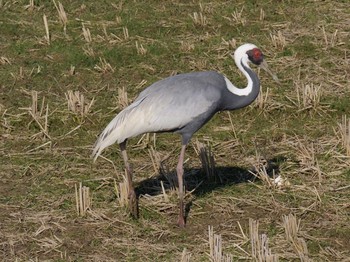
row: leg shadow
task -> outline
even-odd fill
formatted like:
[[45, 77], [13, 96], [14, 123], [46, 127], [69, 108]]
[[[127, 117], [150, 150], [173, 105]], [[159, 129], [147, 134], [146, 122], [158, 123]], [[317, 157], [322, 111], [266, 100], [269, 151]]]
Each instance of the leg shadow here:
[[[194, 196], [198, 196], [209, 193], [217, 189], [240, 183], [245, 183], [249, 181], [254, 181], [258, 179], [258, 170], [253, 168], [249, 169], [238, 167], [215, 167], [214, 175], [208, 177], [202, 168], [189, 169], [185, 169], [184, 176], [184, 184], [186, 188], [186, 191], [193, 191]], [[169, 171], [160, 170], [159, 175], [143, 180], [136, 186], [135, 190], [137, 195], [149, 195], [154, 196], [162, 193], [162, 183], [165, 190], [174, 188], [178, 186], [176, 171], [169, 172]], [[269, 177], [278, 176], [279, 174], [279, 165], [287, 159], [283, 157], [277, 157], [267, 160], [266, 159], [265, 169]]]

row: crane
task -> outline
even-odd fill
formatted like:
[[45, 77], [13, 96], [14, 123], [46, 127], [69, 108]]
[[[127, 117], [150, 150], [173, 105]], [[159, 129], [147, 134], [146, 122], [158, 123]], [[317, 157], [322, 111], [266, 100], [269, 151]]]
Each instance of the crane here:
[[277, 81], [277, 77], [271, 73], [267, 66], [262, 52], [256, 45], [248, 43], [238, 47], [232, 56], [239, 70], [244, 74], [248, 83], [245, 88], [238, 88], [223, 75], [215, 71], [195, 72], [180, 74], [163, 79], [154, 83], [142, 91], [132, 104], [128, 106], [115, 116], [99, 136], [93, 148], [92, 156], [95, 161], [105, 148], [117, 142], [119, 145], [125, 166], [128, 186], [129, 209], [131, 214], [136, 218], [138, 217], [138, 206], [137, 199], [132, 181], [132, 171], [128, 161], [126, 146], [128, 139], [145, 133], [174, 132], [181, 135], [182, 144], [176, 169], [179, 189], [179, 211], [178, 226], [185, 227], [183, 168], [185, 149], [192, 136], [219, 111], [239, 109], [252, 103], [258, 95], [260, 88], [260, 82], [256, 73], [249, 67], [250, 62], [264, 69]]

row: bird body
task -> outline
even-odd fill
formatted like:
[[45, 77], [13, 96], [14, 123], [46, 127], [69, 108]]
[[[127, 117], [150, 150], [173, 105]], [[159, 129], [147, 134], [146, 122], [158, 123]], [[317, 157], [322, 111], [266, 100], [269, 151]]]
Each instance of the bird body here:
[[[116, 142], [121, 146], [123, 156], [127, 169], [129, 184], [131, 183], [131, 171], [127, 162], [127, 158], [125, 150], [127, 139], [142, 134], [152, 132], [172, 132], [179, 133], [182, 137], [182, 148], [177, 168], [180, 192], [180, 210], [179, 225], [184, 225], [183, 215], [182, 192], [183, 159], [185, 148], [193, 134], [197, 131], [215, 115], [218, 111], [238, 109], [248, 105], [254, 101], [258, 94], [260, 89], [260, 83], [258, 78], [254, 71], [253, 72], [247, 63], [252, 62], [258, 65], [263, 62], [263, 56], [261, 52], [255, 45], [249, 44], [241, 45], [235, 52], [234, 57], [237, 66], [246, 77], [248, 81], [247, 87], [241, 89], [236, 87], [223, 75], [217, 72], [211, 71], [186, 73], [168, 77], [153, 84], [140, 93], [134, 102], [121, 111], [107, 126], [101, 134], [95, 144], [93, 155], [95, 160], [99, 156], [103, 149], [111, 145]], [[130, 190], [133, 191], [132, 185], [129, 185]]]
[[[142, 134], [152, 132], [173, 132], [180, 133], [183, 138], [183, 143], [186, 143], [198, 129], [203, 126], [217, 111], [237, 109], [253, 102], [259, 91], [245, 95], [244, 105], [242, 101], [242, 95], [238, 95], [229, 90], [228, 86], [233, 85], [226, 77], [219, 73], [214, 71], [208, 71], [204, 72], [194, 72], [172, 76], [159, 81], [153, 84], [140, 93], [133, 103], [120, 112], [110, 123], [101, 134], [101, 135], [95, 146], [93, 154], [96, 159], [100, 154], [103, 149], [117, 142], [119, 144], [123, 142], [127, 139]], [[258, 78], [255, 78], [256, 84], [260, 84]]]

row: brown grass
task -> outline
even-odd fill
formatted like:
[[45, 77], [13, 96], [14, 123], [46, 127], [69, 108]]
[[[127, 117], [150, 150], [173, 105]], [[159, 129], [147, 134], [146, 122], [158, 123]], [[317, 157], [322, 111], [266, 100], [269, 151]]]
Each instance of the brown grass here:
[[272, 253], [269, 247], [269, 242], [268, 238], [266, 234], [263, 234], [259, 235], [259, 222], [252, 219], [250, 219], [249, 222], [250, 241], [251, 247], [251, 254], [254, 261], [261, 262], [278, 262], [279, 260], [277, 255], [272, 254]]
[[342, 145], [345, 151], [347, 156], [350, 156], [350, 120], [346, 118], [348, 117], [345, 115], [342, 116], [342, 121], [339, 125], [340, 132]]
[[192, 19], [194, 24], [200, 26], [204, 26], [208, 24], [207, 19], [205, 15], [204, 16], [202, 12], [194, 12], [192, 16], [191, 14], [190, 16]]
[[85, 27], [85, 25], [86, 24], [82, 23], [82, 30], [83, 34], [82, 32], [84, 38], [87, 43], [91, 43], [92, 41], [92, 37], [90, 31], [90, 29]]
[[44, 13], [43, 18], [43, 19], [45, 30], [46, 35], [44, 36], [45, 42], [46, 40], [47, 45], [50, 45], [50, 36], [48, 23], [47, 18], [47, 17]]
[[[240, 0], [231, 7], [224, 1], [199, 2], [191, 1], [152, 1], [146, 4], [136, 1], [121, 1], [117, 3], [71, 2], [61, 1], [67, 20], [60, 20], [60, 1], [26, 1], [1, 1], [0, 89], [0, 261], [218, 261], [347, 261], [349, 256], [349, 112], [349, 7], [344, 1], [310, 1], [304, 2], [262, 1], [254, 5]], [[94, 164], [90, 158], [92, 145], [103, 128], [147, 86], [168, 76], [198, 70], [215, 70], [224, 74], [240, 87], [247, 84], [230, 57], [235, 48], [245, 42], [253, 42], [261, 48], [270, 67], [279, 76], [280, 84], [253, 65], [261, 80], [262, 91], [256, 102], [247, 108], [218, 114], [197, 133], [186, 151], [185, 167], [186, 205], [186, 229], [176, 227], [178, 204], [176, 166], [181, 145], [179, 137], [173, 134], [148, 134], [128, 140], [128, 154], [134, 173], [135, 186], [140, 202], [140, 219], [132, 220], [127, 211], [128, 194], [124, 174], [124, 165], [117, 145], [110, 146]], [[208, 235], [208, 224], [213, 226]]]
[[298, 255], [300, 259], [300, 261], [305, 261], [305, 262], [309, 261], [308, 252], [307, 246], [305, 240], [302, 238], [298, 237], [300, 222], [300, 221], [297, 222], [296, 218], [294, 215], [290, 214], [288, 216], [284, 216], [283, 219], [283, 225], [285, 232], [286, 240], [291, 244], [292, 244], [293, 248]]
[[82, 183], [80, 182], [78, 187], [75, 183], [75, 190], [76, 208], [77, 214], [80, 216], [85, 216], [87, 211], [91, 209], [92, 203], [92, 199], [90, 195], [90, 188], [85, 186], [82, 186]]
[[95, 101], [94, 98], [90, 101], [85, 100], [85, 96], [78, 91], [74, 91], [68, 90], [65, 94], [67, 102], [68, 108], [68, 110], [72, 111], [74, 113], [83, 117], [87, 115], [90, 112], [91, 108]]
[[66, 29], [68, 21], [67, 15], [61, 2], [58, 1], [58, 4], [53, 0], [53, 2], [58, 13], [59, 19], [60, 21], [63, 26], [64, 33], [66, 36]]

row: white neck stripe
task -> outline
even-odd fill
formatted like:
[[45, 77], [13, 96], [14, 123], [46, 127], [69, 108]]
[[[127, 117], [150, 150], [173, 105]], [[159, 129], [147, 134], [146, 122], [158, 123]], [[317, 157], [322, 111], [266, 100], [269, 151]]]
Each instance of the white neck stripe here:
[[245, 75], [248, 81], [248, 85], [244, 88], [237, 88], [230, 80], [225, 77], [224, 77], [226, 84], [227, 89], [232, 93], [238, 96], [247, 96], [251, 93], [253, 86], [253, 84], [251, 78], [250, 78], [248, 73], [246, 72], [241, 64], [242, 62], [246, 67], [249, 67], [247, 63], [247, 61], [246, 63], [242, 57], [241, 62], [241, 63], [236, 63], [241, 72]]

